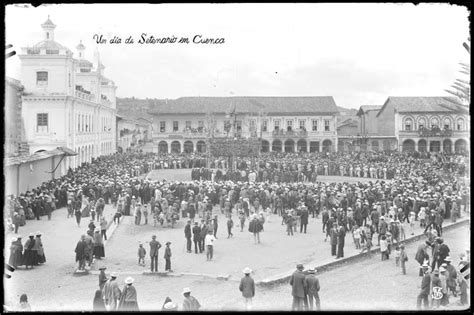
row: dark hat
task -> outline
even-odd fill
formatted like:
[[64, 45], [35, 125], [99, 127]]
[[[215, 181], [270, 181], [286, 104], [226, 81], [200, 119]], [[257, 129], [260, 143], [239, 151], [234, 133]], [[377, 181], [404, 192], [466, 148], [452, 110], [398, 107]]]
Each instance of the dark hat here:
[[303, 270], [304, 268], [303, 264], [299, 264], [295, 267], [299, 270]]
[[168, 241], [168, 243], [167, 241], [165, 245], [170, 245], [172, 243]]
[[99, 270], [103, 270], [108, 269], [104, 266], [98, 268]]

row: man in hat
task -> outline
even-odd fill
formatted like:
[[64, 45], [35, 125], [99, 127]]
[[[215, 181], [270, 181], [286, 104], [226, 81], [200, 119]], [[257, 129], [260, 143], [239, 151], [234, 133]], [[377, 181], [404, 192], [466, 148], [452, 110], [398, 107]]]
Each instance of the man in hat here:
[[449, 300], [447, 282], [447, 271], [445, 267], [446, 265], [444, 262], [439, 268], [439, 273], [440, 273], [439, 277], [441, 285], [442, 291], [441, 291], [443, 295], [441, 300], [440, 303], [443, 306], [445, 306], [449, 304]]
[[429, 299], [428, 297], [430, 292], [431, 278], [431, 274], [430, 276], [431, 269], [427, 261], [422, 265], [424, 275], [423, 276], [421, 284], [421, 290], [417, 298], [417, 309], [420, 310], [422, 309], [422, 305], [425, 310], [429, 308]]
[[290, 284], [292, 287], [292, 293], [293, 299], [292, 310], [296, 310], [299, 311], [303, 310], [303, 305], [306, 291], [305, 282], [305, 276], [303, 272], [304, 268], [302, 264], [297, 264], [297, 269], [292, 275], [290, 279]]
[[313, 309], [313, 300], [314, 298], [316, 304], [316, 308], [319, 312], [320, 308], [320, 302], [319, 293], [320, 287], [319, 280], [315, 275], [317, 271], [315, 268], [313, 268], [308, 270], [308, 275], [306, 275], [304, 280], [308, 299], [309, 301], [309, 307], [312, 311]]
[[195, 253], [198, 254], [198, 250], [199, 248], [199, 252], [202, 253], [201, 241], [200, 237], [201, 231], [201, 229], [197, 221], [195, 224], [193, 228], [192, 229], [194, 246], [195, 250]]
[[135, 280], [131, 277], [127, 277], [124, 282], [125, 282], [125, 285], [122, 291], [122, 293], [120, 297], [120, 301], [117, 310], [122, 311], [139, 311], [138, 305], [137, 302], [137, 293], [135, 287], [132, 285], [134, 281]]
[[[191, 220], [188, 220], [184, 230], [184, 232], [186, 240], [186, 248], [188, 253], [190, 253], [193, 251], [191, 250], [192, 244], [191, 239], [192, 235], [191, 226]], [[197, 250], [196, 251], [197, 253]]]
[[118, 276], [118, 272], [113, 272], [111, 273], [111, 277], [105, 284], [103, 290], [104, 304], [105, 302], [106, 308], [110, 311], [114, 311], [116, 310], [122, 293], [116, 280]]
[[252, 271], [250, 268], [246, 267], [243, 271], [244, 275], [245, 275], [241, 280], [239, 287], [240, 292], [241, 291], [244, 298], [245, 308], [245, 310], [250, 310], [252, 307], [252, 300], [255, 295], [255, 284], [254, 280], [250, 275]]
[[157, 272], [158, 264], [158, 251], [160, 247], [161, 249], [161, 245], [156, 239], [156, 235], [153, 235], [152, 237], [152, 241], [150, 241], [150, 248], [151, 268], [151, 272]]
[[100, 272], [99, 277], [99, 287], [102, 292], [106, 282], [107, 282], [108, 279], [105, 273], [106, 267], [104, 266], [100, 267], [99, 268]]
[[183, 305], [183, 310], [186, 311], [198, 311], [201, 306], [197, 299], [195, 297], [191, 296], [191, 290], [188, 288], [184, 288], [183, 291], [184, 298]]
[[451, 264], [452, 260], [453, 259], [449, 256], [445, 257], [445, 262], [446, 266], [445, 267], [447, 271], [447, 288], [452, 292], [454, 297], [457, 297], [457, 293], [456, 289], [457, 283], [457, 271], [455, 267]]
[[172, 255], [170, 246], [171, 244], [172, 243], [168, 241], [165, 245], [166, 245], [165, 250], [164, 256], [165, 262], [165, 271], [172, 272], [171, 267], [171, 257]]
[[[86, 250], [87, 245], [86, 242], [86, 236], [82, 234], [81, 238], [77, 244], [76, 247], [75, 251], [76, 255], [76, 262], [78, 262], [79, 263], [78, 268], [78, 270], [85, 270]], [[25, 246], [26, 248], [26, 243]]]
[[334, 222], [333, 223], [332, 229], [331, 227], [329, 231], [331, 250], [331, 254], [332, 256], [336, 256], [337, 253], [336, 253], [338, 237], [337, 224], [338, 223]]

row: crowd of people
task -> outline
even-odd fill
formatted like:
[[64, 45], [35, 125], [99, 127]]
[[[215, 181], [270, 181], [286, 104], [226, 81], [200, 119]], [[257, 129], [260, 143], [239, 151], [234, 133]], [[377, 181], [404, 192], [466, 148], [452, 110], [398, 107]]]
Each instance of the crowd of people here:
[[[68, 218], [75, 216], [79, 227], [83, 217], [92, 217], [87, 232], [76, 245], [76, 260], [81, 271], [95, 258], [99, 259], [105, 256], [103, 241], [106, 237], [107, 223], [103, 215], [105, 205], [112, 204], [117, 213], [113, 218], [119, 222], [122, 215], [134, 215], [136, 224], [140, 226], [142, 215], [146, 225], [150, 214], [156, 226], [186, 218], [185, 236], [188, 253], [192, 253], [192, 242], [196, 253], [206, 251], [207, 260], [212, 260], [214, 243], [218, 227], [216, 211], [226, 216], [228, 237], [232, 237], [233, 218], [238, 217], [242, 231], [248, 220], [248, 231], [252, 233], [256, 244], [260, 243], [260, 234], [264, 229], [264, 224], [272, 216], [279, 216], [288, 236], [294, 235], [296, 227], [306, 234], [309, 216], [322, 219], [324, 233], [329, 240], [332, 256], [343, 258], [346, 234], [352, 234], [355, 248], [370, 253], [375, 236], [384, 261], [394, 251], [403, 272], [406, 259], [401, 243], [408, 233], [413, 234], [415, 224], [420, 224], [428, 237], [427, 246], [433, 247], [430, 270], [442, 272], [448, 255], [439, 255], [444, 220], [454, 221], [469, 211], [470, 186], [463, 178], [467, 173], [468, 157], [461, 155], [445, 155], [419, 156], [403, 153], [338, 154], [284, 153], [271, 153], [252, 158], [240, 158], [234, 161], [234, 170], [228, 168], [230, 164], [226, 158], [208, 159], [203, 154], [160, 154], [126, 153], [101, 157], [68, 172], [65, 176], [44, 183], [39, 187], [16, 196], [9, 196], [10, 227], [16, 234], [27, 219], [40, 219], [45, 214], [50, 219], [54, 210], [63, 207], [68, 209]], [[11, 245], [10, 265], [30, 267], [45, 261], [41, 241], [31, 236], [23, 247], [20, 236]], [[191, 168], [192, 181], [152, 181], [143, 176], [152, 169]], [[317, 181], [318, 175], [339, 175], [372, 179], [368, 181], [330, 183]], [[130, 282], [125, 291], [132, 298], [126, 298], [122, 304], [116, 298], [115, 309], [138, 309], [136, 305], [128, 303], [135, 295]], [[151, 271], [156, 271], [157, 265], [152, 255]], [[295, 308], [300, 308], [302, 302], [297, 299]], [[171, 263], [169, 259], [166, 270], [171, 272]], [[143, 250], [139, 250], [139, 260], [144, 257]], [[409, 224], [409, 230], [405, 231], [404, 221]], [[424, 259], [420, 264], [421, 270], [426, 264]], [[96, 216], [99, 227], [95, 227]]]

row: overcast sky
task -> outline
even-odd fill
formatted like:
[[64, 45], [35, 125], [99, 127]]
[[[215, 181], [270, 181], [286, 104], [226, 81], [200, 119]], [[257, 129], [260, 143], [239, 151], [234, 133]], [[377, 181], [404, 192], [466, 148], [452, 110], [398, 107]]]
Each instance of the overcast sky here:
[[[464, 7], [441, 4], [342, 4], [335, 4], [144, 4], [93, 4], [49, 5], [37, 7], [6, 6], [6, 44], [12, 44], [20, 53], [19, 47], [32, 46], [43, 39], [43, 32], [40, 26], [49, 16], [56, 25], [55, 40], [75, 52], [80, 39], [86, 47], [86, 58], [92, 61], [95, 49], [98, 45], [106, 76], [115, 81], [119, 97], [177, 98], [183, 96], [333, 96], [338, 106], [357, 108], [361, 105], [382, 105], [388, 96], [431, 96], [446, 95], [445, 91], [459, 75], [459, 61], [468, 62], [469, 58], [462, 44], [469, 37], [468, 10]], [[130, 35], [137, 41], [142, 33], [156, 37], [189, 37], [191, 44], [124, 45], [123, 41]], [[15, 56], [6, 60], [6, 75], [21, 80], [19, 57]], [[122, 38], [122, 44], [97, 45], [93, 38], [94, 34], [103, 34], [108, 40], [115, 35]], [[205, 38], [224, 38], [226, 43], [212, 45], [192, 44], [194, 35], [201, 35]]]

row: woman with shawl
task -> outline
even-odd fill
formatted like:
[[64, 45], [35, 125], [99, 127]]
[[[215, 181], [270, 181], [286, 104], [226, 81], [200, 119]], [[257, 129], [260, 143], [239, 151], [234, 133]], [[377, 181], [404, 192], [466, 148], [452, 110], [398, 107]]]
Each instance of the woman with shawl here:
[[118, 308], [119, 311], [139, 311], [139, 310], [137, 302], [137, 293], [135, 287], [131, 284], [133, 284], [134, 280], [132, 277], [128, 277], [125, 281], [125, 285], [122, 292]]

